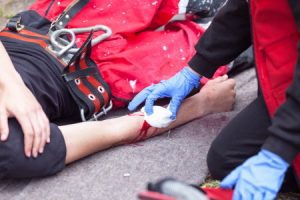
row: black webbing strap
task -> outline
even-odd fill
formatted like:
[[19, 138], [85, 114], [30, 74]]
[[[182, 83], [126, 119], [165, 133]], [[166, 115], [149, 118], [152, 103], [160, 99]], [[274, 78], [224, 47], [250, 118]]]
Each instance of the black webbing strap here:
[[[65, 28], [65, 27], [72, 18], [82, 10], [89, 2], [89, 0], [74, 0], [51, 25], [50, 31], [54, 31], [56, 30]], [[21, 25], [21, 17], [17, 15], [16, 16], [11, 18], [8, 22], [6, 26], [9, 30], [16, 32], [24, 28], [25, 27]]]
[[21, 17], [17, 15], [13, 17], [7, 22], [6, 27], [10, 30], [14, 32], [17, 32], [24, 28], [23, 24], [22, 26], [21, 23]]
[[109, 110], [108, 107], [111, 107], [111, 93], [109, 87], [105, 82], [101, 76], [98, 70], [96, 63], [90, 58], [91, 52], [91, 42], [93, 33], [92, 31], [86, 41], [79, 50], [70, 61], [68, 66], [64, 68], [63, 77], [71, 94], [79, 107], [81, 113], [81, 117], [83, 121], [92, 120], [97, 120], [98, 117], [102, 115], [101, 113], [105, 114]]
[[89, 2], [89, 0], [76, 0], [72, 2], [64, 11], [57, 19], [57, 20], [52, 23], [52, 26], [50, 31], [52, 31], [65, 28], [65, 27], [72, 18], [82, 10]]

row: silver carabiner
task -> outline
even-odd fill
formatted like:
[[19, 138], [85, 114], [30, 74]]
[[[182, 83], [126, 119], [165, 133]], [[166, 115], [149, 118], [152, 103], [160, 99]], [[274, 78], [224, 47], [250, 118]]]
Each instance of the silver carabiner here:
[[79, 28], [67, 29], [71, 31], [72, 31], [76, 34], [80, 33], [91, 32], [93, 30], [95, 32], [100, 31], [102, 31], [105, 32], [94, 39], [92, 41], [92, 46], [94, 46], [101, 42], [102, 41], [106, 39], [112, 35], [112, 30], [108, 27], [104, 25], [97, 25], [95, 26], [83, 28]]
[[[84, 33], [94, 31], [104, 31], [104, 33], [93, 39], [91, 43], [93, 47], [94, 46], [106, 39], [112, 35], [112, 31], [109, 27], [102, 25], [96, 25], [96, 26], [81, 28], [61, 29], [51, 32], [50, 36], [50, 40], [53, 47], [52, 46], [53, 51], [55, 51], [58, 56], [61, 57], [67, 53], [70, 54], [74, 54], [80, 49], [78, 48], [74, 48], [74, 47], [76, 40], [76, 34], [80, 33]], [[66, 37], [70, 36], [71, 37], [67, 40], [62, 37], [64, 36]]]
[[[59, 57], [61, 57], [67, 52], [75, 45], [76, 37], [74, 32], [67, 29], [61, 29], [53, 32], [52, 33], [50, 37], [50, 40], [53, 47], [53, 49]], [[71, 37], [70, 40], [71, 41], [68, 41], [62, 38], [63, 34], [64, 36], [68, 35]]]

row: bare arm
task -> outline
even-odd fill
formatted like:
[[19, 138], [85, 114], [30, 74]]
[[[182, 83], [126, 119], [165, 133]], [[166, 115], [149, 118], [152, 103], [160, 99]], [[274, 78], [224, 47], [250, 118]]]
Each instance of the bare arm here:
[[24, 150], [27, 157], [31, 157], [32, 156], [37, 157], [38, 153], [42, 153], [44, 149], [46, 142], [50, 142], [50, 136], [49, 123], [47, 118], [40, 105], [32, 94], [26, 86], [18, 73], [15, 69], [11, 60], [4, 47], [0, 41], [0, 61], [1, 65], [0, 82], [0, 131], [1, 141], [9, 140], [9, 136], [8, 117], [15, 117], [21, 125], [24, 135], [25, 140], [24, 143]]
[[[143, 116], [136, 115], [126, 116], [120, 117], [97, 122], [91, 122], [81, 123], [59, 127], [63, 134], [67, 148], [67, 153], [66, 162], [67, 164], [86, 156], [104, 149], [121, 144], [129, 143], [135, 140], [139, 134], [144, 121]], [[199, 93], [185, 100], [182, 105], [178, 113], [177, 118], [168, 128], [163, 129], [159, 129], [151, 127], [148, 129], [146, 138], [161, 134], [161, 133], [200, 117], [204, 116], [211, 113], [226, 111], [230, 110], [233, 106], [235, 94], [234, 89], [235, 84], [234, 80], [220, 77], [215, 80], [208, 82], [206, 86], [203, 87]]]

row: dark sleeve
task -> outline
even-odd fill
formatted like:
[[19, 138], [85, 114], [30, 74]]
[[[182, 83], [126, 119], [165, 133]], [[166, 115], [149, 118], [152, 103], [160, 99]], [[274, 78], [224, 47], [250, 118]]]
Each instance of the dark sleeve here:
[[196, 53], [194, 57], [190, 61], [188, 65], [200, 74], [204, 76], [211, 77], [216, 69], [220, 66], [226, 64], [230, 62], [235, 58], [243, 51], [247, 49], [251, 44], [251, 28], [250, 21], [249, 6], [246, 0], [229, 0], [226, 4], [218, 13], [212, 22], [212, 23], [201, 38], [195, 47]]
[[[266, 141], [263, 147], [265, 149], [267, 149], [279, 155], [288, 162], [291, 163], [299, 152], [300, 148], [300, 43], [298, 40], [298, 58], [293, 79], [291, 86], [287, 89], [287, 99], [277, 111], [272, 121], [272, 125], [269, 129], [272, 134]], [[296, 0], [289, 0], [290, 4], [297, 23], [298, 31], [300, 31], [300, 1]]]

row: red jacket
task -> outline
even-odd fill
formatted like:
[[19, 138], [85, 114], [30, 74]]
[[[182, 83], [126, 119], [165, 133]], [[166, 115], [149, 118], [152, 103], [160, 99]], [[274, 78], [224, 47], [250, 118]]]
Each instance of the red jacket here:
[[[295, 19], [292, 13], [290, 6], [286, 0], [269, 1], [268, 0], [262, 1], [256, 1], [252, 0], [250, 6], [251, 10], [253, 34], [254, 50], [256, 61], [258, 77], [261, 85], [262, 92], [270, 114], [273, 116], [278, 108], [286, 99], [286, 92], [292, 81], [298, 57], [297, 44], [300, 38], [299, 32], [297, 28]], [[298, 178], [300, 177], [300, 155], [299, 153], [294, 161], [294, 165]]]
[[[128, 100], [132, 99], [135, 95], [145, 87], [172, 76], [183, 67], [187, 65], [187, 61], [195, 54], [194, 46], [204, 31], [200, 26], [193, 22], [188, 20], [168, 23], [170, 19], [179, 12], [179, 0], [148, 0], [138, 1], [134, 0], [130, 1], [126, 0], [91, 0], [69, 23], [67, 27], [72, 28], [92, 26], [98, 24], [106, 25], [112, 29], [113, 35], [108, 39], [93, 48], [92, 58], [97, 63], [100, 72], [110, 87], [112, 92], [114, 107], [125, 106]], [[51, 21], [55, 20], [62, 12], [73, 0], [37, 0], [30, 8]], [[77, 43], [79, 47], [86, 40], [87, 34], [82, 34], [77, 36]], [[160, 31], [155, 30], [162, 25], [167, 25], [164, 29]]]
[[251, 10], [253, 34], [254, 50], [256, 60], [258, 76], [262, 90], [263, 95], [267, 105], [270, 114], [273, 115], [277, 109], [285, 100], [286, 91], [292, 80], [298, 56], [297, 49], [297, 43], [299, 39], [299, 33], [297, 29], [295, 20], [291, 10], [286, 0], [270, 1], [251, 1]]
[[[264, 143], [262, 148], [269, 150], [277, 154], [290, 163], [299, 161], [295, 158], [299, 152], [300, 144], [300, 125], [299, 121], [300, 117], [300, 62], [298, 62], [297, 42], [299, 41], [299, 35], [298, 31], [300, 24], [299, 13], [300, 2], [296, 0], [289, 1], [285, 0], [278, 0], [274, 1], [266, 0], [229, 0], [224, 9], [220, 10], [218, 14], [210, 27], [196, 46], [197, 53], [188, 64], [200, 74], [210, 77], [218, 66], [229, 62], [254, 43], [255, 57], [257, 68], [259, 84], [271, 117], [271, 123], [267, 130], [271, 133]], [[298, 173], [300, 176], [300, 164], [295, 164]], [[197, 66], [201, 63], [201, 67]], [[249, 12], [249, 5], [251, 14]]]

